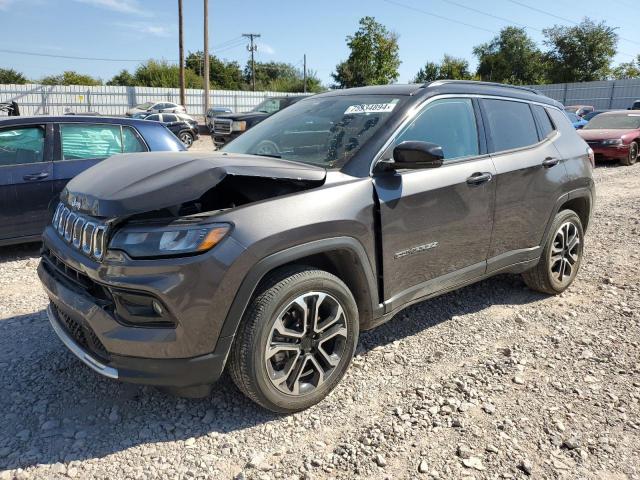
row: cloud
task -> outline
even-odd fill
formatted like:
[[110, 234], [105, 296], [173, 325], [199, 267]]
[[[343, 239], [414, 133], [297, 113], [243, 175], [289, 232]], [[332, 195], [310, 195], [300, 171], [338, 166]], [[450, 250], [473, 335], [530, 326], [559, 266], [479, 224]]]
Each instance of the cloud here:
[[257, 42], [258, 52], [260, 52], [264, 53], [268, 55], [273, 55], [276, 53], [274, 48], [269, 45], [265, 43], [259, 42]]
[[172, 35], [172, 31], [168, 28], [164, 26], [158, 25], [152, 25], [147, 23], [141, 22], [132, 22], [128, 23], [124, 22], [118, 22], [113, 25], [121, 28], [130, 30], [135, 33], [139, 33], [145, 35], [151, 35], [159, 37], [168, 37]]
[[[137, 0], [75, 0], [76, 2], [88, 4], [122, 13], [126, 13], [146, 16], [151, 15], [151, 12], [141, 7]], [[7, 0], [0, 0], [1, 2]]]

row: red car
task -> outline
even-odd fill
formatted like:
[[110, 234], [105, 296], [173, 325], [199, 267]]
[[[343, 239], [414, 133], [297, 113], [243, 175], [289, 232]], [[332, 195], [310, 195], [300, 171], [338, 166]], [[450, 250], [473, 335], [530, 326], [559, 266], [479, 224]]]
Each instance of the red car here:
[[633, 165], [638, 158], [640, 139], [640, 113], [633, 113], [633, 111], [613, 111], [599, 114], [590, 121], [578, 133], [594, 151], [596, 160], [619, 160], [622, 165]]

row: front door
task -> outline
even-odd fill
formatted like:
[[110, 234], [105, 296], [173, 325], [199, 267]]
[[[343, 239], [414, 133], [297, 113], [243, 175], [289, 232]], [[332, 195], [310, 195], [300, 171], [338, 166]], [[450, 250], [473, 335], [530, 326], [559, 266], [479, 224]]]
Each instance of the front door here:
[[492, 160], [486, 153], [484, 138], [479, 132], [480, 121], [475, 102], [468, 98], [445, 98], [431, 101], [397, 136], [385, 157], [391, 156], [393, 146], [405, 141], [426, 141], [442, 146], [445, 157], [443, 165], [438, 168], [419, 170], [405, 170], [374, 175], [374, 183], [380, 206], [385, 305], [389, 311], [406, 302], [455, 286], [483, 275], [486, 269], [486, 262], [493, 222], [495, 187], [493, 177], [496, 173]]
[[9, 241], [20, 238], [37, 236], [42, 232], [49, 218], [49, 206], [52, 195], [52, 183], [53, 171], [50, 159], [50, 146], [51, 131], [43, 124], [0, 128], [0, 241]]

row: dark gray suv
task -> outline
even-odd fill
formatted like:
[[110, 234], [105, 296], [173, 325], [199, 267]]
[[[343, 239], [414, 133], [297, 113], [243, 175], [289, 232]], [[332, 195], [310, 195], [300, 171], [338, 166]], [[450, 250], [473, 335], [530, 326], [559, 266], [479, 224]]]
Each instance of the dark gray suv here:
[[336, 386], [350, 364], [361, 331], [382, 323], [407, 306], [501, 272], [522, 273], [530, 288], [550, 294], [560, 293], [573, 282], [582, 260], [584, 237], [594, 203], [593, 156], [587, 145], [579, 138], [558, 103], [529, 89], [474, 82], [437, 81], [423, 85], [394, 85], [341, 90], [310, 97], [269, 118], [216, 153], [155, 153], [115, 156], [72, 179], [63, 193], [51, 225], [46, 229], [39, 275], [51, 301], [48, 315], [54, 330], [72, 352], [95, 371], [114, 379], [167, 387], [184, 395], [206, 395], [226, 366], [241, 391], [264, 407], [279, 412], [299, 411], [318, 402]]

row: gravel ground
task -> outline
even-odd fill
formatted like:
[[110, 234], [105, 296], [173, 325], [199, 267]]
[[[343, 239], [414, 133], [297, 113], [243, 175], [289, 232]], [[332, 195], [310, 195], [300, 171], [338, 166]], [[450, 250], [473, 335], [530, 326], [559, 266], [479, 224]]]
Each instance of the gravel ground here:
[[640, 479], [640, 253], [640, 166], [597, 168], [598, 206], [587, 239], [585, 262], [575, 284], [565, 294], [551, 298], [529, 291], [518, 276], [503, 275], [406, 309], [390, 322], [361, 336], [354, 364], [339, 387], [323, 403], [296, 415], [280, 416], [266, 412], [241, 396], [227, 377], [222, 380], [208, 399], [198, 400], [177, 399], [150, 388], [122, 384], [99, 377], [74, 358], [53, 335], [45, 316], [46, 299], [36, 278], [37, 245], [0, 249], [0, 472], [0, 480], [29, 478], [136, 479], [158, 478], [265, 479], [402, 479], [406, 478], [467, 479]]

